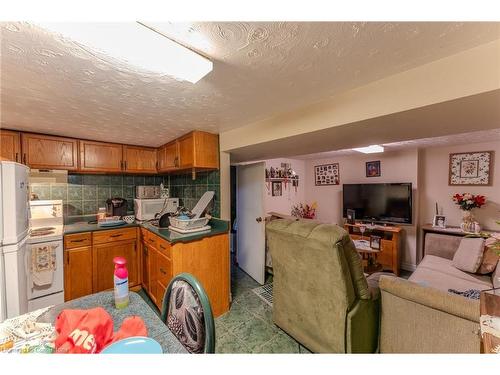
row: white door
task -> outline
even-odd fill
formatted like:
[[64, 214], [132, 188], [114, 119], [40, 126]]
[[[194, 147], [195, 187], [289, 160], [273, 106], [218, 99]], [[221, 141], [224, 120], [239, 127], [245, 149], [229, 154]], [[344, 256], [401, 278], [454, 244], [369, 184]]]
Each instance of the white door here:
[[264, 208], [265, 163], [256, 163], [248, 165], [238, 166], [237, 171], [237, 226], [237, 260], [240, 267], [255, 280], [261, 284], [264, 284], [265, 278], [265, 231]]

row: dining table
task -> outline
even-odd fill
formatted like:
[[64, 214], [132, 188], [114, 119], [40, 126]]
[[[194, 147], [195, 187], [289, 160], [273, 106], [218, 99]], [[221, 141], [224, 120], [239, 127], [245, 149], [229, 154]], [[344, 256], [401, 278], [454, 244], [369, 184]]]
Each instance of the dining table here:
[[164, 354], [185, 353], [189, 353], [177, 338], [155, 312], [137, 292], [130, 292], [129, 297], [129, 303], [127, 307], [120, 309], [116, 308], [114, 302], [114, 295], [113, 291], [104, 291], [86, 296], [53, 306], [37, 318], [36, 322], [55, 324], [56, 318], [63, 310], [70, 309], [89, 309], [101, 307], [109, 313], [113, 320], [115, 332], [119, 329], [122, 323], [127, 317], [134, 316], [140, 317], [144, 322], [148, 331], [148, 337], [153, 339], [159, 343], [162, 348]]

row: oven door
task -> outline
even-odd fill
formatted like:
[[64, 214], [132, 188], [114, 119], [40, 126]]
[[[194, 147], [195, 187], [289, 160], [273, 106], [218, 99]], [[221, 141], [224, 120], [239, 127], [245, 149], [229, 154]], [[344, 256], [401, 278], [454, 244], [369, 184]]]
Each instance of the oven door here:
[[52, 241], [28, 244], [26, 254], [26, 265], [28, 300], [45, 296], [55, 293], [64, 291], [63, 252], [63, 240]]

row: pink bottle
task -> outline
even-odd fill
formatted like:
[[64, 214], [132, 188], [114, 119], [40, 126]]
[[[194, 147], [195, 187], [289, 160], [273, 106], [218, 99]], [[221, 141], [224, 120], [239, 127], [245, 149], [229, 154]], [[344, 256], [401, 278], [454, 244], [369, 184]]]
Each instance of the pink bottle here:
[[114, 292], [115, 304], [116, 308], [121, 309], [127, 307], [129, 302], [128, 271], [126, 267], [126, 259], [122, 257], [116, 257], [112, 260], [115, 265], [114, 272]]

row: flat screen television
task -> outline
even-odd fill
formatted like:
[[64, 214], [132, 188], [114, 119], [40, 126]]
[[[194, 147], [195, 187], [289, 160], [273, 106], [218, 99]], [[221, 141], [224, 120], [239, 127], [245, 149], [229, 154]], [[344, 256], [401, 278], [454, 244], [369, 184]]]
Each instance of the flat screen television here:
[[343, 184], [343, 215], [347, 218], [347, 209], [355, 210], [355, 219], [367, 221], [393, 223], [412, 224], [412, 183], [374, 183], [372, 184]]

